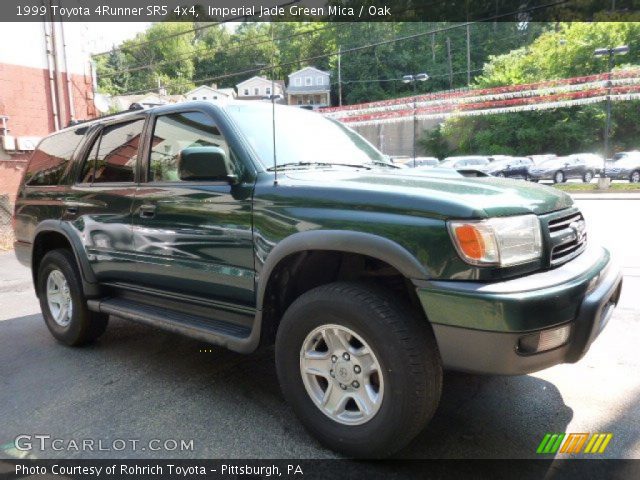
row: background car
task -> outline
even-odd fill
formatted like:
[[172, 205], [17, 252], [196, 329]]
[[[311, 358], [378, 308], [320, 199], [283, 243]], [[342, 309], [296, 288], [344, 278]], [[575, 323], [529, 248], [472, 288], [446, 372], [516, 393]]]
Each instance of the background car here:
[[535, 182], [542, 180], [551, 180], [555, 183], [562, 183], [570, 179], [581, 179], [585, 182], [590, 182], [594, 177], [596, 173], [596, 168], [585, 155], [578, 154], [574, 155], [559, 157], [545, 161], [538, 165], [531, 166], [529, 169], [529, 179]]
[[605, 163], [603, 157], [597, 154], [593, 153], [580, 153], [576, 154], [569, 155], [570, 158], [577, 158], [585, 163], [586, 167], [585, 173], [583, 176], [583, 180], [586, 181], [590, 174], [591, 178], [589, 181], [595, 176], [601, 174], [603, 170]]
[[640, 151], [631, 151], [629, 152], [622, 152], [615, 154], [611, 162], [606, 166], [606, 175], [613, 179], [622, 180], [628, 180], [632, 183], [640, 183]]
[[528, 171], [529, 167], [533, 164], [532, 160], [526, 157], [503, 157], [505, 158], [493, 160], [487, 168], [486, 172], [492, 176], [503, 177], [529, 179]]
[[448, 157], [439, 165], [448, 168], [452, 168], [458, 170], [462, 169], [469, 170], [473, 170], [486, 171], [490, 161], [488, 157], [479, 155], [475, 156], [458, 156]]
[[528, 155], [527, 157], [532, 160], [533, 164], [537, 165], [549, 160], [557, 158], [557, 155], [552, 153], [547, 153], [549, 154], [540, 154]]
[[438, 166], [440, 163], [439, 159], [435, 157], [416, 157], [415, 162], [413, 158], [410, 158], [403, 162], [404, 165], [410, 168], [421, 167], [429, 167]]

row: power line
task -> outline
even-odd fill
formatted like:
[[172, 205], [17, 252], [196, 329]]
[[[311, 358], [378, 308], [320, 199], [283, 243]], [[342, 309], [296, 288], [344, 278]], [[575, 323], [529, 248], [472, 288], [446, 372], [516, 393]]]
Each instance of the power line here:
[[[195, 32], [216, 26], [244, 19], [246, 20], [249, 16], [244, 15], [235, 17], [222, 21], [200, 26], [183, 32], [179, 32], [156, 39], [149, 40], [144, 42], [127, 47], [123, 46], [106, 51], [94, 54], [93, 56], [101, 56], [112, 53], [114, 51], [120, 51], [133, 49], [137, 49], [145, 45], [162, 41], [179, 36]], [[292, 0], [292, 1], [275, 6], [277, 7], [286, 7], [300, 2], [302, 0]]]
[[[208, 47], [181, 55], [175, 58], [147, 64], [144, 65], [140, 64], [136, 66], [101, 75], [100, 78], [107, 78], [119, 75], [152, 68], [160, 65], [176, 63], [186, 58], [202, 53], [210, 53], [214, 54], [223, 51], [231, 49], [233, 51], [238, 50], [287, 39], [294, 38], [299, 36], [313, 34], [331, 28], [336, 28], [339, 24], [334, 23], [314, 30], [307, 30], [289, 35], [252, 43], [231, 45], [231, 47], [217, 48], [212, 48]], [[272, 34], [263, 34], [255, 38], [270, 37]]]
[[[443, 27], [425, 32], [418, 33], [402, 37], [397, 37], [390, 39], [341, 50], [342, 54], [355, 52], [400, 41], [410, 40], [433, 34], [452, 30], [483, 22], [551, 7], [565, 3], [567, 0], [561, 0], [548, 4], [530, 7], [526, 9], [495, 15], [476, 21], [465, 22], [457, 25]], [[249, 74], [254, 74], [264, 70], [272, 70], [314, 60], [331, 57], [337, 55], [339, 51], [334, 51], [329, 53], [317, 55], [278, 64], [210, 77], [198, 79], [194, 79], [190, 81], [174, 82], [164, 86], [170, 88], [199, 83], [203, 83], [221, 80]], [[122, 95], [130, 95], [144, 93], [153, 90], [153, 88], [148, 88], [139, 90], [122, 93]]]

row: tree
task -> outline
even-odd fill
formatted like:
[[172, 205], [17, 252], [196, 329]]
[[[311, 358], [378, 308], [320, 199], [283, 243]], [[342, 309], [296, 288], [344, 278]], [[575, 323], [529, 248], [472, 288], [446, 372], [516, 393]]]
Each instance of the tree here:
[[[602, 151], [603, 143], [604, 114], [603, 105], [586, 105], [559, 109], [452, 118], [446, 121], [434, 132], [425, 132], [419, 143], [429, 152], [524, 155], [549, 152], [564, 154], [586, 151]], [[640, 62], [640, 23], [623, 22], [619, 23], [560, 23], [556, 30], [543, 33], [528, 46], [516, 49], [506, 54], [491, 57], [475, 86], [482, 88], [534, 82], [604, 72], [608, 67], [605, 59], [593, 56], [595, 48], [626, 44], [632, 48], [621, 69]], [[640, 102], [630, 101], [614, 105], [612, 111], [612, 145], [615, 150], [638, 147], [637, 126], [640, 119]]]

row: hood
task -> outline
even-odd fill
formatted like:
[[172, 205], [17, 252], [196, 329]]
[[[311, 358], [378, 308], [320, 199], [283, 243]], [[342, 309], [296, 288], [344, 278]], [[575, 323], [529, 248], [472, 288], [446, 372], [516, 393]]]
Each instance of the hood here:
[[412, 214], [446, 218], [479, 218], [533, 213], [542, 214], [570, 207], [573, 203], [570, 196], [559, 190], [534, 183], [493, 177], [470, 178], [413, 170], [336, 171], [302, 170], [289, 171], [282, 175], [280, 185], [301, 188], [300, 195], [309, 198], [328, 197], [339, 203], [348, 203], [364, 209], [373, 207], [377, 211], [411, 210]]

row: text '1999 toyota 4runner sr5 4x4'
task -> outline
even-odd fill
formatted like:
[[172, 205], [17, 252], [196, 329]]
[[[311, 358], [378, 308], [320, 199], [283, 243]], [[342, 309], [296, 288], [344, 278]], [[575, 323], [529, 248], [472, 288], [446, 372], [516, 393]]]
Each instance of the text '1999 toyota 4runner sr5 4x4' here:
[[55, 338], [67, 345], [81, 345], [102, 335], [111, 314], [245, 353], [275, 343], [276, 368], [282, 391], [305, 427], [325, 445], [351, 456], [372, 457], [388, 455], [401, 448], [421, 431], [435, 412], [441, 394], [442, 368], [489, 374], [523, 374], [581, 358], [609, 320], [621, 292], [621, 275], [605, 249], [588, 243], [583, 216], [566, 194], [547, 187], [509, 179], [465, 177], [446, 168], [417, 172], [398, 169], [366, 140], [345, 126], [311, 111], [261, 102], [191, 102], [125, 113], [73, 126], [44, 138], [30, 160], [15, 206], [15, 252], [30, 267], [46, 324]]

